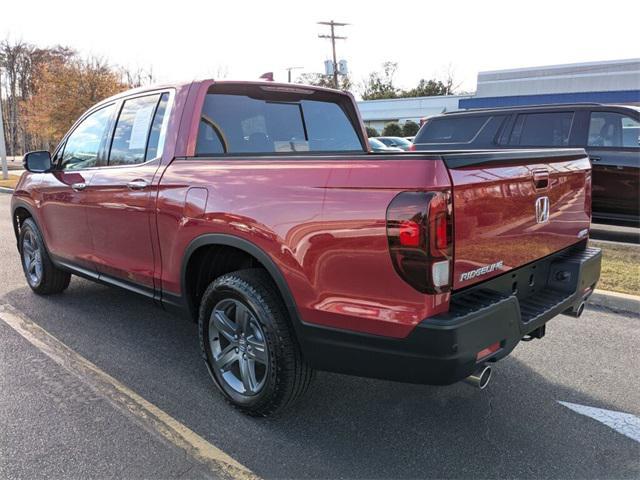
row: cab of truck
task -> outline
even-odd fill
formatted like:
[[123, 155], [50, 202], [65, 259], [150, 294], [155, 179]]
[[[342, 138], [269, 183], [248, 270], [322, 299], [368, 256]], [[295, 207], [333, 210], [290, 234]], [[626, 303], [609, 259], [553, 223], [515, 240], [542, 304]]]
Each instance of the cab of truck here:
[[593, 220], [599, 222], [640, 225], [640, 107], [627, 105], [574, 104], [570, 105], [551, 105], [472, 110], [448, 113], [426, 119], [414, 140], [415, 150], [458, 150], [532, 148], [584, 148], [588, 154], [593, 168]]

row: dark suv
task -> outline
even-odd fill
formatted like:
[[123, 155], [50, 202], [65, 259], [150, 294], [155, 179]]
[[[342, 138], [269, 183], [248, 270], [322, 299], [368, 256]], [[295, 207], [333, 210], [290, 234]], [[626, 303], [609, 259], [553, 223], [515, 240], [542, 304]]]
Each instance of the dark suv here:
[[455, 112], [431, 118], [424, 123], [414, 140], [415, 150], [467, 150], [503, 148], [578, 147], [585, 148], [592, 162], [593, 170], [593, 220], [640, 225], [640, 138], [640, 107], [593, 104], [578, 104], [487, 109]]

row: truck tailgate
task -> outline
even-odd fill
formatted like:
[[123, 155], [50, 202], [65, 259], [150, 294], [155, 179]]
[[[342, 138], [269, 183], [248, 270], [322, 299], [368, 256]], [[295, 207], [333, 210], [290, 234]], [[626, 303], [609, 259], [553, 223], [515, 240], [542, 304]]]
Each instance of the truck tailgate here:
[[453, 184], [454, 249], [453, 290], [473, 285], [556, 252], [586, 238], [589, 231], [591, 211], [591, 165], [583, 149], [559, 149], [555, 150], [515, 150], [492, 152], [474, 152], [442, 155]]

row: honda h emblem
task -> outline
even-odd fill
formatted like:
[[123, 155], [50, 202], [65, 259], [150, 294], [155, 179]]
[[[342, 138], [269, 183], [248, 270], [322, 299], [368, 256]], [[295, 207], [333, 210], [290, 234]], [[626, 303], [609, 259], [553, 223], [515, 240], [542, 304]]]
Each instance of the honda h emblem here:
[[549, 198], [546, 196], [537, 198], [536, 203], [536, 219], [537, 223], [544, 223], [548, 222], [549, 218]]

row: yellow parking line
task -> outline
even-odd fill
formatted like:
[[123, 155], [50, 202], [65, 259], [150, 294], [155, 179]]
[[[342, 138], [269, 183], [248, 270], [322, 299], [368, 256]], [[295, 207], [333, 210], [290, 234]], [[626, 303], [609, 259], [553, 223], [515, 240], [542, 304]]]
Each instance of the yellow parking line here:
[[193, 458], [206, 465], [215, 475], [230, 479], [251, 480], [259, 478], [253, 472], [219, 449], [159, 408], [142, 397], [77, 353], [36, 324], [8, 305], [0, 305], [0, 319], [55, 362], [95, 390], [119, 410], [131, 416], [144, 428], [151, 433], [160, 435], [164, 439], [187, 453]]

